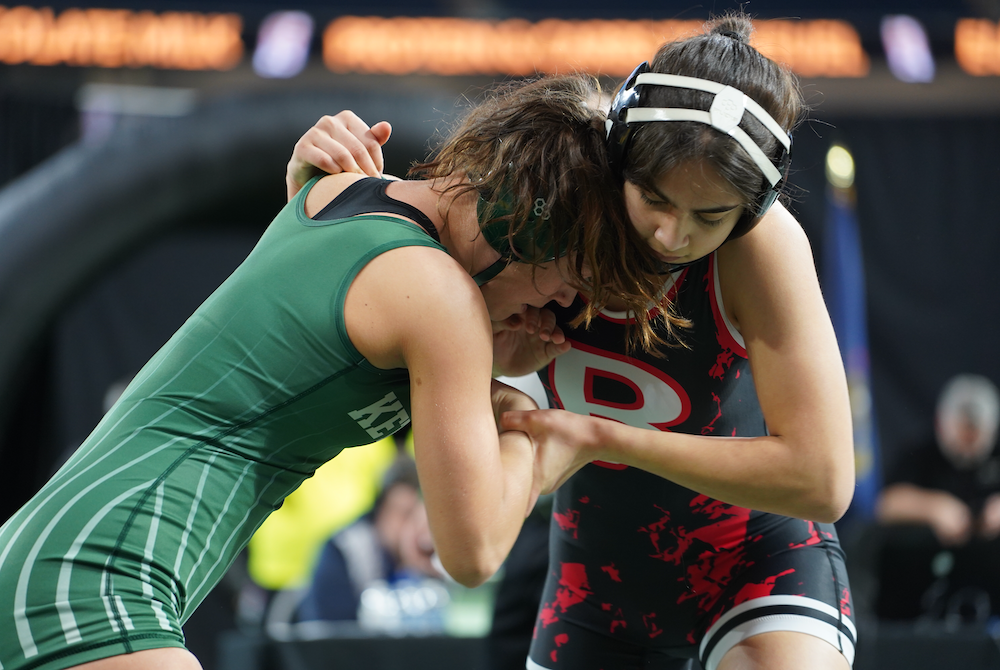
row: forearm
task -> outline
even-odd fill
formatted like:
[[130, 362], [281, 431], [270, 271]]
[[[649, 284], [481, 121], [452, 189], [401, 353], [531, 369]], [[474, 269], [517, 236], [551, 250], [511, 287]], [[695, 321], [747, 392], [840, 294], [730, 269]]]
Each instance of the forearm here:
[[532, 495], [533, 450], [529, 439], [523, 433], [508, 431], [499, 435], [498, 450], [491, 462], [478, 464], [476, 476], [461, 477], [453, 471], [452, 475], [469, 483], [456, 489], [455, 495], [441, 500], [430, 490], [425, 493], [437, 552], [444, 568], [457, 581], [469, 587], [477, 586], [493, 575], [505, 559], [518, 535]]
[[824, 522], [832, 522], [843, 514], [853, 493], [853, 460], [835, 455], [845, 448], [833, 449], [821, 439], [811, 442], [780, 436], [745, 438], [710, 437], [639, 429], [614, 422], [596, 420], [599, 426], [598, 459], [622, 463], [645, 470], [710, 497], [735, 505], [763, 511]]

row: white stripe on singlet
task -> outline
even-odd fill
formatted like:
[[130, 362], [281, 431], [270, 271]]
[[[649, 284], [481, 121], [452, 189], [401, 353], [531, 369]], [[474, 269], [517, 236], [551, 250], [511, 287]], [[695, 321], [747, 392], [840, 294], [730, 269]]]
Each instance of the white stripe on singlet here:
[[119, 595], [115, 595], [114, 599], [122, 618], [124, 626], [126, 630], [134, 630], [134, 626], [130, 618], [127, 613], [124, 603]]
[[[248, 519], [251, 511], [259, 505], [263, 496], [277, 477], [277, 471], [271, 478], [266, 485], [261, 487], [254, 504], [248, 507], [239, 523], [235, 524], [233, 531], [217, 553], [218, 557], [211, 567], [207, 570], [201, 582], [192, 589], [189, 582], [193, 575], [189, 575], [186, 585], [188, 589], [189, 599], [196, 602], [200, 601], [199, 594], [203, 589], [209, 589], [213, 586], [208, 583], [211, 576], [219, 568], [228, 547], [239, 535], [243, 530]], [[298, 441], [312, 439], [334, 429], [330, 428], [308, 434], [301, 435], [283, 445], [275, 454], [279, 454], [295, 445]]]
[[[219, 426], [210, 426], [191, 435], [179, 436], [115, 469], [80, 491], [54, 515], [29, 552], [28, 558], [22, 566], [16, 589], [13, 615], [18, 637], [26, 659], [38, 654], [26, 615], [27, 582], [42, 545], [65, 514], [85, 495], [96, 487], [114, 476], [168, 448], [177, 442], [185, 439], [202, 437], [216, 430]], [[212, 385], [196, 396], [167, 410], [155, 419], [136, 429], [106, 453], [78, 472], [69, 476], [70, 467], [60, 471], [66, 476], [63, 482], [40, 501], [17, 528], [4, 550], [0, 555], [0, 569], [2, 569], [10, 549], [29, 521], [56, 495], [64, 488], [119, 450], [142, 431], [159, 423], [167, 416], [206, 396], [239, 367], [235, 365]], [[197, 354], [169, 380], [163, 384], [157, 392], [167, 387], [196, 358]], [[247, 353], [243, 360], [251, 356], [256, 347], [270, 334], [269, 330]], [[132, 407], [119, 421], [123, 420], [136, 407]], [[89, 451], [93, 449], [104, 440], [103, 436]], [[223, 328], [212, 341], [221, 335]], [[54, 483], [58, 476], [49, 483]]]
[[[8, 554], [27, 523], [56, 495], [65, 487], [115, 453], [146, 428], [157, 423], [174, 412], [202, 397], [204, 393], [188, 401], [170, 408], [150, 422], [136, 429], [106, 453], [82, 470], [73, 474], [72, 464], [102, 444], [106, 436], [101, 438], [84, 451], [84, 447], [71, 457], [66, 465], [55, 474], [45, 487], [55, 486], [54, 490], [38, 501], [33, 510], [18, 524], [13, 522], [23, 509], [14, 515], [9, 522], [0, 529], [0, 546], [5, 546], [4, 552], [0, 552], [0, 570], [2, 570]], [[169, 379], [150, 395], [156, 395], [167, 387], [205, 350], [221, 335], [224, 328], [210, 341]], [[141, 400], [122, 415], [109, 430], [114, 429], [142, 404]], [[5, 542], [1, 531], [13, 532], [13, 536]], [[104, 422], [103, 418], [93, 433], [97, 433]], [[158, 366], [144, 375], [147, 377], [158, 369]], [[173, 346], [177, 346], [184, 340], [179, 340]], [[231, 372], [219, 379], [224, 379]]]
[[165, 615], [162, 603], [154, 599], [154, 594], [150, 578], [150, 565], [152, 561], [156, 538], [159, 528], [159, 524], [162, 513], [163, 502], [165, 491], [165, 483], [161, 482], [157, 489], [153, 515], [151, 520], [146, 544], [144, 548], [144, 556], [140, 572], [143, 595], [150, 600], [154, 615], [161, 628], [165, 630], [172, 630], [169, 621]]
[[[234, 483], [228, 496], [222, 508], [218, 513], [199, 555], [189, 571], [186, 579], [182, 579], [185, 585], [185, 592], [193, 595], [190, 586], [190, 582], [194, 577], [197, 571], [212, 545], [212, 541], [219, 526], [225, 518], [235, 497], [254, 462], [248, 461], [239, 476]], [[212, 574], [212, 570], [209, 570], [206, 575], [206, 579]], [[225, 554], [223, 550], [220, 554]]]
[[153, 598], [153, 591], [150, 579], [150, 563], [152, 559], [161, 516], [164, 496], [165, 482], [161, 482], [156, 489], [156, 496], [154, 502], [154, 509], [147, 536], [147, 540], [144, 549], [144, 559], [140, 571], [140, 577], [142, 581], [142, 591], [144, 596], [148, 598]]
[[[219, 568], [228, 548], [243, 531], [251, 512], [260, 504], [265, 494], [277, 478], [279, 473], [275, 472], [271, 477], [267, 484], [261, 487], [253, 505], [247, 507], [241, 520], [234, 526], [234, 530], [222, 545], [217, 554], [217, 559], [205, 573], [204, 577], [197, 587], [188, 590], [188, 601], [201, 601], [200, 593], [204, 590], [209, 590], [215, 586], [209, 582], [211, 577]], [[188, 581], [192, 578], [193, 574], [188, 576]]]
[[[90, 485], [73, 497], [51, 520], [30, 551], [28, 560], [23, 564], [15, 595], [14, 616], [20, 644], [27, 658], [38, 654], [26, 615], [26, 601], [27, 583], [31, 570], [44, 542], [51, 534], [55, 526], [78, 501], [97, 486], [110, 478], [158, 453], [184, 438], [177, 437], [114, 470]], [[108, 451], [81, 469], [74, 471], [72, 464], [54, 477], [50, 485], [56, 485], [55, 489], [38, 501], [37, 505], [21, 521], [10, 524], [7, 528], [12, 534], [11, 540], [0, 554], [0, 568], [2, 568], [14, 542], [23, 532], [27, 523], [63, 489], [121, 449], [144, 429], [158, 424], [169, 415], [200, 399], [212, 391], [236, 370], [239, 366], [234, 366], [213, 384], [201, 393], [185, 402], [173, 406], [145, 425], [136, 429]], [[61, 597], [62, 611], [68, 613], [69, 618], [64, 620], [64, 630], [69, 638], [76, 638], [79, 634], [67, 599]], [[161, 628], [170, 630], [170, 623], [164, 614], [162, 604], [153, 600], [152, 605]], [[252, 414], [268, 402], [265, 397], [233, 419], [237, 421]], [[154, 393], [168, 387], [190, 364], [198, 356], [196, 354]], [[149, 574], [149, 565], [142, 565], [143, 593], [150, 593]], [[90, 453], [104, 442], [107, 434], [96, 440], [74, 460], [78, 460]], [[131, 414], [144, 401], [140, 400], [136, 405], [126, 411], [109, 430], [108, 434]], [[60, 581], [68, 584], [72, 566], [71, 562], [63, 566]], [[218, 429], [218, 426], [212, 426], [185, 437], [198, 438]], [[228, 546], [239, 533], [249, 515], [249, 511], [244, 516], [244, 523], [224, 542], [224, 547]], [[267, 396], [272, 397], [287, 390], [283, 383], [277, 385]], [[155, 542], [156, 528], [150, 528], [151, 533], [147, 541], [147, 550], [151, 548], [150, 541]], [[144, 382], [159, 366], [136, 380], [138, 384]], [[126, 614], [123, 620], [127, 628], [132, 628], [131, 621]], [[115, 598], [121, 612], [125, 612], [120, 598]], [[246, 358], [252, 356], [257, 344], [246, 353]], [[262, 343], [270, 333], [263, 334], [257, 345]], [[112, 627], [117, 627], [113, 616], [109, 615]], [[162, 489], [160, 489], [159, 508], [162, 509]], [[214, 570], [222, 560], [221, 554], [212, 569]], [[225, 330], [225, 325], [213, 339], [217, 339]], [[186, 534], [181, 551], [189, 538]], [[235, 489], [227, 504], [227, 508], [235, 493]], [[259, 503], [263, 493], [262, 489], [257, 501]], [[207, 576], [198, 587], [204, 586]], [[213, 342], [209, 342], [202, 350], [206, 349]], [[276, 479], [272, 476], [271, 483]], [[106, 605], [111, 604], [106, 600]]]
[[[152, 485], [153, 481], [149, 481], [130, 488], [110, 501], [95, 514], [79, 532], [69, 550], [63, 557], [57, 584], [55, 605], [59, 613], [61, 625], [67, 644], [73, 644], [82, 640], [69, 601], [69, 595], [73, 564], [85, 541], [97, 525], [121, 502]], [[100, 586], [103, 592], [105, 581], [102, 577]]]
[[[33, 639], [26, 614], [26, 610], [28, 583], [32, 569], [42, 546], [64, 515], [73, 508], [76, 502], [92, 490], [118, 474], [128, 468], [130, 464], [126, 464], [105, 475], [78, 493], [51, 519], [30, 550], [27, 558], [22, 566], [15, 592], [13, 615], [18, 636], [25, 658], [36, 656], [38, 652]], [[167, 448], [165, 446], [147, 453], [140, 460], [151, 457], [158, 451]], [[122, 498], [131, 495], [135, 488], [118, 497]], [[60, 582], [64, 579], [60, 573]]]
[[195, 518], [204, 492], [205, 485], [213, 464], [219, 454], [214, 453], [203, 466], [202, 471], [190, 508], [175, 558], [173, 569], [173, 574], [176, 575], [180, 574], [181, 565], [187, 546], [194, 523]]
[[[744, 640], [755, 635], [767, 632], [784, 631], [805, 633], [824, 640], [842, 652], [849, 664], [853, 665], [857, 629], [849, 618], [841, 614], [838, 609], [824, 602], [804, 596], [778, 595], [752, 599], [735, 607], [716, 621], [703, 638], [698, 653], [703, 657], [707, 647], [714, 641], [714, 647], [704, 661], [705, 670], [715, 670], [725, 653]], [[751, 617], [731, 628], [719, 637], [721, 631], [733, 618], [761, 609], [760, 617]], [[799, 613], [793, 612], [767, 613], [766, 610], [777, 607], [799, 609]], [[847, 629], [847, 634], [831, 622], [834, 620]]]

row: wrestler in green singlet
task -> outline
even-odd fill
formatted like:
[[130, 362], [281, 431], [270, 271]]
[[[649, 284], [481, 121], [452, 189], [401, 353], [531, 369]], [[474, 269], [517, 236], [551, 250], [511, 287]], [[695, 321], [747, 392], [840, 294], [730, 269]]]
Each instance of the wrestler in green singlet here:
[[312, 471], [345, 448], [367, 444], [394, 432], [409, 422], [409, 377], [406, 370], [379, 370], [363, 359], [349, 340], [342, 316], [346, 292], [357, 273], [375, 256], [401, 246], [443, 247], [412, 223], [394, 217], [369, 215], [331, 221], [312, 221], [302, 209], [312, 181], [276, 218], [248, 258], [142, 369], [120, 400], [71, 459], [32, 500], [0, 529], [0, 666], [4, 670], [65, 667], [116, 654], [167, 646], [183, 647], [182, 623], [223, 575], [259, 525]]

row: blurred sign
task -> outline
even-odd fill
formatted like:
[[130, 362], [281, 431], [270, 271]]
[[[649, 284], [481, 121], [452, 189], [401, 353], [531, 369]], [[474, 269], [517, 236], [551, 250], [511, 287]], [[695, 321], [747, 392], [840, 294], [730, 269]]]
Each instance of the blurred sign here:
[[[660, 44], [700, 33], [704, 21], [546, 20], [536, 23], [516, 19], [497, 22], [448, 18], [389, 18], [345, 16], [330, 22], [323, 39], [324, 61], [331, 71], [396, 74], [422, 73], [452, 75], [485, 74], [525, 75], [573, 70], [617, 76], [628, 75], [638, 63], [651, 58]], [[859, 77], [867, 75], [870, 62], [856, 30], [847, 22], [831, 20], [799, 21], [757, 21], [754, 42], [766, 55], [785, 63], [802, 76]]]
[[290, 78], [300, 73], [307, 64], [314, 27], [311, 15], [301, 11], [281, 11], [270, 14], [261, 24], [252, 61], [255, 72], [264, 78]]
[[955, 53], [956, 59], [964, 71], [975, 76], [1000, 75], [1000, 25], [992, 21], [984, 19], [961, 19], [956, 23], [955, 38]]
[[0, 62], [10, 64], [59, 65], [114, 67], [150, 67], [187, 70], [227, 70], [238, 64], [243, 55], [242, 20], [238, 14], [206, 14], [191, 12], [168, 12], [160, 14], [106, 9], [66, 9], [57, 15], [49, 8], [14, 7], [10, 9], [0, 6]]
[[926, 31], [920, 21], [910, 15], [890, 15], [883, 18], [880, 31], [888, 65], [894, 76], [901, 81], [912, 83], [929, 83], [934, 79], [935, 65]]

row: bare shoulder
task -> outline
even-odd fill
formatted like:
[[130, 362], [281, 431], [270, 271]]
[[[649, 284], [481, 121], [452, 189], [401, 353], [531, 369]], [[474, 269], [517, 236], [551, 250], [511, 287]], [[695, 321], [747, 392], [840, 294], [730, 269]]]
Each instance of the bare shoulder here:
[[749, 310], [759, 307], [761, 300], [781, 300], [802, 290], [819, 289], [810, 242], [800, 224], [784, 207], [776, 203], [752, 231], [746, 235], [723, 245], [718, 252], [720, 283], [728, 314], [737, 324], [742, 321]]
[[721, 272], [723, 265], [752, 271], [754, 264], [778, 264], [784, 266], [793, 266], [802, 261], [807, 261], [809, 266], [813, 266], [812, 253], [808, 239], [800, 224], [786, 208], [776, 203], [750, 233], [724, 245], [719, 251]]
[[311, 218], [319, 212], [345, 189], [353, 183], [365, 177], [365, 175], [349, 172], [326, 176], [319, 180], [307, 194], [305, 205], [305, 214]]
[[345, 302], [345, 318], [350, 339], [361, 354], [378, 367], [388, 368], [405, 367], [414, 349], [436, 348], [445, 350], [456, 331], [481, 331], [484, 341], [492, 337], [488, 313], [480, 291], [468, 273], [446, 253], [436, 248], [420, 246], [407, 246], [385, 252], [369, 262], [353, 281]]

